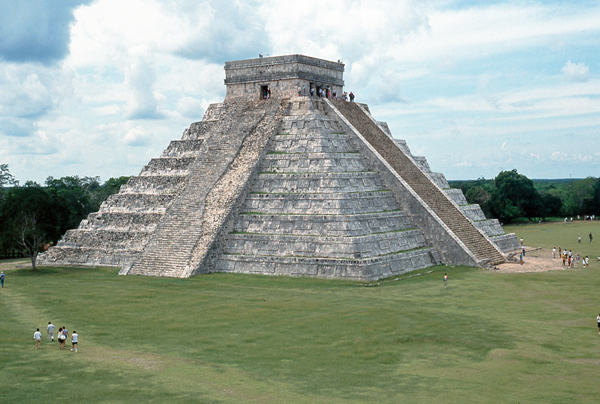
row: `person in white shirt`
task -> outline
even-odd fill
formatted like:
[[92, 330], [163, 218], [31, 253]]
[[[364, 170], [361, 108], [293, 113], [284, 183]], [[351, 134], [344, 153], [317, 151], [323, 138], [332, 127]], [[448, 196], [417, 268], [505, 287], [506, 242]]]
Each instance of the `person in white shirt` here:
[[54, 338], [54, 332], [55, 326], [50, 322], [49, 322], [47, 327], [47, 331], [48, 335], [50, 341], [53, 342]]
[[71, 351], [77, 352], [78, 336], [77, 332], [75, 331], [74, 330], [71, 336], [72, 340], [72, 347]]
[[41, 340], [42, 335], [38, 328], [36, 332], [35, 332], [33, 337], [36, 343], [36, 349], [40, 348]]

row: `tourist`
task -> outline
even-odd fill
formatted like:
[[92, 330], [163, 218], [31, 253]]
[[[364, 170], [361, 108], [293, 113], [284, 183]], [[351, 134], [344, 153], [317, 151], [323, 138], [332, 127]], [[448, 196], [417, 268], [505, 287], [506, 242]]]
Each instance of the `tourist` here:
[[556, 249], [554, 246], [552, 251], [553, 253], [553, 257], [555, 260], [556, 256]]
[[571, 266], [571, 256], [568, 256], [567, 261], [567, 268], [570, 268]]
[[522, 266], [523, 264], [523, 254], [522, 252], [519, 256], [519, 261]]
[[589, 267], [589, 259], [587, 255], [584, 260], [584, 265], [585, 267]]
[[41, 333], [39, 330], [39, 328], [38, 327], [36, 332], [35, 332], [33, 337], [35, 341], [36, 345], [36, 349], [38, 349], [40, 348], [41, 340]]
[[267, 90], [267, 98], [270, 99], [271, 97], [271, 93], [270, 86]]
[[73, 331], [73, 334], [71, 335], [72, 341], [72, 346], [71, 351], [73, 351], [76, 353], [77, 353], [78, 335], [76, 331]]
[[61, 346], [61, 350], [62, 348], [66, 344], [66, 340], [67, 340], [69, 335], [68, 331], [64, 325], [63, 328], [63, 342]]
[[597, 317], [597, 318], [599, 333], [600, 335], [600, 313]]
[[580, 260], [580, 256], [578, 252], [576, 255], [576, 262], [577, 266], [579, 266]]
[[3, 270], [0, 274], [0, 282], [2, 289], [4, 285], [4, 281], [5, 277]]
[[349, 94], [350, 102], [354, 102], [355, 96], [353, 93], [354, 92], [350, 92]]
[[524, 240], [521, 236], [520, 241], [520, 245], [523, 246], [524, 244]]
[[581, 243], [581, 236], [578, 236], [578, 243]]
[[306, 96], [306, 87], [307, 86], [303, 85], [303, 96]]
[[447, 287], [448, 276], [447, 273], [445, 273], [443, 278], [444, 284], [444, 289], [448, 288]]
[[566, 258], [567, 258], [566, 253], [563, 253], [562, 256], [562, 265], [565, 266]]
[[524, 254], [525, 256], [526, 248], [523, 244], [522, 249], [523, 256]]
[[55, 326], [50, 322], [49, 321], [47, 328], [48, 337], [51, 343], [54, 339], [54, 332]]
[[589, 239], [591, 243], [593, 238], [592, 235], [592, 234], [590, 231], [589, 235]]
[[64, 345], [65, 341], [64, 335], [63, 333], [63, 329], [61, 326], [58, 331], [58, 336], [59, 348], [62, 349]]

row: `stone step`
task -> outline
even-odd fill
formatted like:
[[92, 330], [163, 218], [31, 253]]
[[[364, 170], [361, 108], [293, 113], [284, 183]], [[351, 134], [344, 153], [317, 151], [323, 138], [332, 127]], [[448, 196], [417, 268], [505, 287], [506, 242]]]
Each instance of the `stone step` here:
[[197, 157], [203, 143], [205, 139], [200, 139], [196, 140], [177, 140], [171, 141], [168, 147], [161, 153], [161, 158], [176, 158]]
[[249, 194], [241, 210], [245, 212], [252, 212], [276, 214], [308, 214], [321, 215], [338, 214], [345, 215], [377, 212], [394, 211], [398, 210], [398, 205], [391, 191], [376, 192], [339, 193], [321, 194]]
[[157, 223], [164, 217], [164, 213], [118, 212], [98, 212], [88, 215], [87, 219], [82, 221], [78, 228], [82, 230], [100, 229], [104, 230], [135, 231], [144, 231], [146, 232], [153, 231]]
[[368, 235], [364, 236], [351, 237], [311, 236], [287, 235], [243, 234], [231, 233], [227, 236], [227, 242], [223, 252], [227, 254], [231, 254], [275, 256], [291, 256], [331, 258], [345, 258], [350, 259], [369, 258], [427, 247], [423, 233], [419, 230], [405, 230], [403, 231]]
[[321, 193], [344, 192], [371, 192], [381, 190], [381, 183], [378, 173], [374, 172], [357, 172], [353, 173], [314, 173], [292, 174], [283, 174], [261, 173], [254, 179], [252, 191], [255, 192], [278, 193]]
[[133, 177], [121, 188], [124, 193], [135, 193], [158, 194], [176, 194], [184, 187], [187, 180], [187, 176], [180, 175], [170, 176], [153, 176]]
[[128, 193], [122, 192], [118, 194], [112, 195], [101, 205], [100, 212], [116, 212], [129, 213], [137, 212], [144, 213], [159, 213], [164, 214], [167, 208], [172, 202], [174, 198], [174, 194], [154, 194]]
[[145, 231], [131, 231], [109, 230], [95, 229], [91, 230], [76, 229], [72, 230], [68, 230], [56, 246], [62, 247], [66, 246], [71, 247], [75, 247], [86, 246], [97, 249], [110, 249], [113, 247], [117, 249], [139, 249], [145, 245], [149, 237], [150, 233]]
[[260, 172], [278, 172], [299, 173], [322, 172], [352, 172], [369, 171], [365, 164], [364, 158], [359, 153], [301, 153], [270, 153], [265, 156], [262, 162]]
[[152, 159], [141, 171], [140, 176], [179, 176], [188, 174], [189, 166], [195, 161], [196, 157], [184, 157], [174, 158], [166, 157], [164, 158]]
[[438, 264], [440, 261], [435, 250], [430, 247], [418, 250], [388, 255], [383, 257], [363, 259], [342, 259], [303, 257], [276, 257], [245, 255], [221, 255], [216, 264], [215, 271], [267, 275], [305, 276], [328, 278], [339, 278], [359, 280], [372, 280], [384, 278], [423, 268]]
[[271, 151], [275, 152], [296, 153], [327, 153], [350, 152], [356, 152], [356, 149], [352, 145], [348, 136], [336, 134], [320, 135], [306, 135], [283, 135], [275, 136], [272, 145]]
[[407, 213], [402, 211], [382, 212], [352, 215], [267, 215], [245, 214], [239, 215], [234, 226], [234, 232], [239, 232], [273, 234], [292, 234], [296, 235], [346, 237], [362, 236], [370, 234], [405, 230], [414, 228]]

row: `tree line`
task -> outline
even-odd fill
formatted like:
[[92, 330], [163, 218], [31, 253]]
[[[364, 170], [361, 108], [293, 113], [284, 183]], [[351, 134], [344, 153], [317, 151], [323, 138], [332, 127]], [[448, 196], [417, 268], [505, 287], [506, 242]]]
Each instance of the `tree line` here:
[[600, 216], [600, 178], [589, 177], [584, 179], [568, 180], [532, 180], [514, 170], [502, 171], [493, 179], [486, 179], [482, 178], [471, 181], [449, 181], [452, 187], [462, 189], [468, 203], [479, 204], [487, 218], [495, 218], [505, 225], [518, 219], [525, 218], [531, 221], [545, 221], [549, 218], [570, 217], [581, 217], [593, 215]]
[[33, 267], [35, 270], [35, 260], [38, 253], [57, 243], [61, 236], [68, 230], [78, 227], [79, 223], [90, 213], [98, 211], [101, 204], [111, 195], [119, 191], [120, 187], [128, 181], [129, 177], [111, 178], [102, 184], [99, 177], [87, 177], [69, 176], [60, 178], [48, 177], [43, 186], [33, 181], [28, 181], [22, 186], [11, 174], [7, 164], [0, 164], [0, 257], [4, 258], [27, 255], [31, 258]]

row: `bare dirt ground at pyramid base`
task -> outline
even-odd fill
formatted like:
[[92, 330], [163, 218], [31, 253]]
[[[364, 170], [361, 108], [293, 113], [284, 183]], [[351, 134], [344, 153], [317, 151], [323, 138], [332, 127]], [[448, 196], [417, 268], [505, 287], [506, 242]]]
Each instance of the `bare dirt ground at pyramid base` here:
[[[575, 268], [568, 268], [562, 265], [562, 260], [558, 258], [552, 258], [552, 250], [538, 249], [530, 250], [526, 252], [522, 265], [518, 261], [518, 255], [516, 255], [517, 261], [513, 261], [501, 264], [497, 266], [497, 271], [503, 273], [514, 273], [537, 272], [543, 272], [555, 270], [571, 270]], [[576, 268], [581, 268], [582, 264], [580, 263]], [[595, 265], [591, 261], [590, 266]]]

